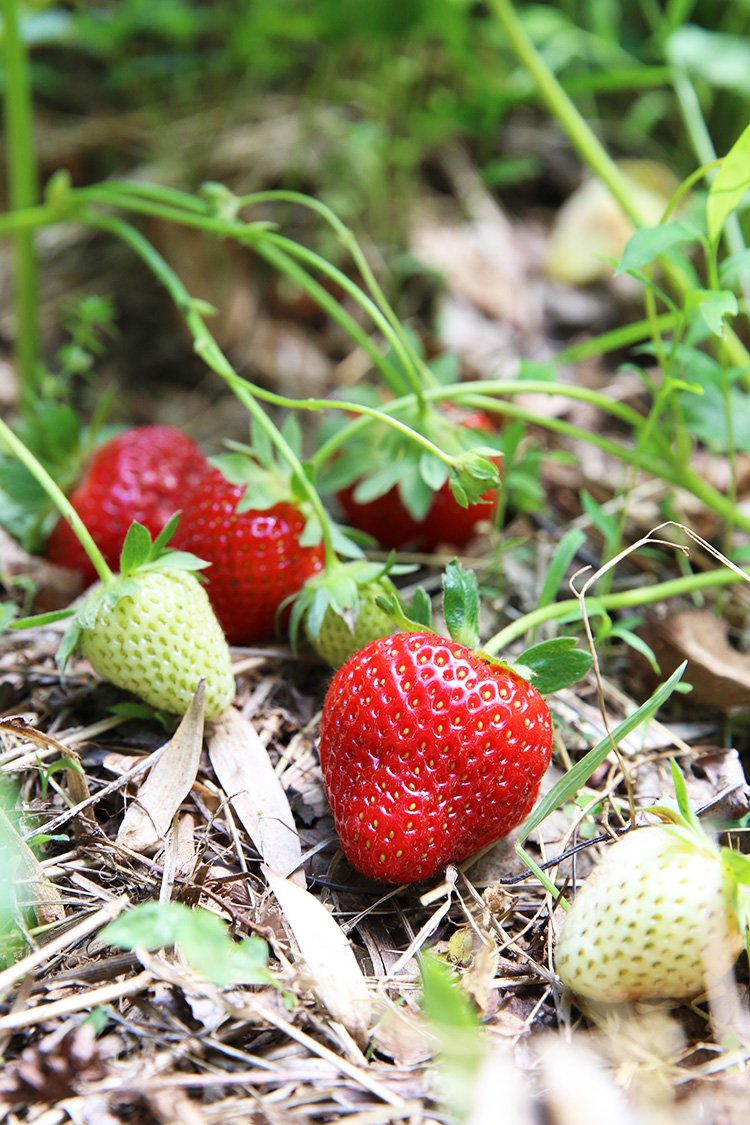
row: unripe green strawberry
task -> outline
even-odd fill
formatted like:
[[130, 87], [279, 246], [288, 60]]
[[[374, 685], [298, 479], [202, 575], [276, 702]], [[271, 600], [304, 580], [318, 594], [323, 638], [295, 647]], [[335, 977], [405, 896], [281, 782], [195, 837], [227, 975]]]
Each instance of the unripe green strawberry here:
[[[387, 576], [389, 572], [402, 573], [412, 568], [401, 566], [393, 569], [391, 562], [385, 565], [358, 559], [354, 561], [329, 563], [324, 571], [308, 580], [294, 603], [290, 620], [290, 635], [294, 645], [301, 625], [311, 645], [327, 664], [336, 669], [372, 640], [389, 635], [400, 627], [401, 606], [397, 589]], [[392, 609], [377, 604], [382, 598]]]
[[200, 679], [205, 679], [205, 718], [216, 719], [228, 708], [235, 694], [235, 686], [227, 643], [203, 588], [193, 573], [182, 570], [151, 570], [126, 579], [128, 589], [114, 601], [103, 588], [96, 588], [90, 597], [97, 600], [92, 605], [91, 624], [83, 628], [80, 637], [80, 649], [95, 671], [114, 684], [137, 695], [156, 709], [178, 714], [185, 713]]
[[633, 831], [607, 849], [605, 856], [580, 889], [562, 925], [554, 958], [559, 979], [574, 991], [596, 1001], [627, 1001], [665, 998], [680, 999], [698, 995], [730, 969], [743, 944], [738, 917], [737, 896], [745, 893], [731, 868], [745, 858], [721, 852], [703, 832], [659, 825]]
[[341, 614], [329, 606], [326, 610], [317, 635], [313, 636], [306, 617], [305, 628], [308, 639], [321, 658], [334, 669], [339, 667], [372, 640], [389, 635], [396, 629], [397, 625], [392, 615], [378, 605], [376, 598], [393, 595], [393, 585], [385, 579], [373, 583], [360, 593], [360, 602], [355, 615]]
[[134, 521], [126, 536], [120, 557], [120, 575], [110, 574], [91, 590], [75, 614], [58, 650], [57, 661], [62, 672], [72, 652], [78, 648], [102, 677], [135, 694], [156, 709], [178, 714], [186, 712], [200, 680], [205, 680], [204, 716], [209, 720], [216, 719], [227, 709], [236, 693], [228, 645], [206, 593], [193, 572], [207, 565], [190, 553], [166, 550], [177, 524], [176, 514], [153, 541], [146, 527]]

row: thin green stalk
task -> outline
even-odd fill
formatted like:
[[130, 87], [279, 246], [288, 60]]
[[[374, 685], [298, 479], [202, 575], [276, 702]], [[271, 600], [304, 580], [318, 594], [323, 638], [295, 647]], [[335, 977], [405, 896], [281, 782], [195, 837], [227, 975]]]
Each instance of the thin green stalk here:
[[[17, 210], [32, 207], [37, 200], [37, 171], [33, 140], [33, 117], [26, 51], [20, 27], [18, 0], [2, 0], [5, 74], [5, 89], [4, 93], [8, 190], [10, 210]], [[14, 236], [15, 249], [14, 303], [16, 323], [15, 349], [21, 385], [21, 404], [26, 413], [33, 410], [38, 396], [40, 381], [38, 358], [38, 269], [33, 229], [20, 228]]]
[[[699, 574], [693, 574], [652, 585], [591, 598], [587, 602], [588, 611], [592, 613], [598, 610], [606, 612], [639, 607], [713, 588], [728, 586], [742, 580], [741, 576], [727, 567]], [[496, 655], [529, 632], [548, 622], [565, 618], [580, 608], [580, 599], [572, 598], [539, 607], [506, 626], [492, 637], [481, 648], [490, 655]]]
[[[398, 371], [359, 324], [325, 288], [317, 282], [278, 244], [274, 244], [268, 239], [260, 239], [254, 243], [253, 249], [283, 275], [292, 280], [313, 298], [316, 302], [347, 334], [365, 353], [382, 375], [387, 385], [396, 393], [400, 393], [401, 381]], [[358, 288], [347, 279], [353, 289]]]
[[291, 471], [311, 506], [320, 525], [327, 564], [335, 565], [336, 561], [331, 521], [318, 493], [294, 451], [252, 394], [248, 385], [232, 367], [205, 324], [200, 303], [193, 300], [179, 277], [169, 266], [148, 240], [125, 221], [114, 217], [90, 213], [81, 217], [88, 224], [106, 230], [121, 239], [151, 270], [161, 282], [184, 317], [194, 339], [195, 351], [230, 387], [263, 430]]
[[[490, 5], [507, 36], [517, 56], [532, 76], [543, 99], [587, 165], [604, 183], [636, 227], [649, 226], [648, 217], [633, 197], [627, 181], [591, 129], [532, 43], [516, 13], [512, 0], [490, 0]], [[733, 364], [740, 366], [750, 366], [750, 353], [734, 332], [728, 327], [724, 343]], [[684, 296], [689, 284], [680, 272], [664, 259], [664, 271], [675, 291]]]
[[160, 194], [148, 195], [144, 192], [121, 192], [119, 181], [111, 184], [82, 189], [76, 193], [76, 199], [111, 206], [190, 226], [218, 236], [232, 238], [244, 245], [252, 247], [255, 252], [273, 264], [281, 272], [292, 279], [319, 304], [367, 354], [391, 387], [400, 390], [401, 383], [397, 370], [381, 352], [357, 322], [329, 292], [293, 261], [294, 257], [301, 259], [326, 276], [350, 295], [371, 318], [391, 345], [407, 374], [410, 362], [409, 354], [375, 303], [348, 277], [325, 259], [287, 238], [269, 231], [267, 225], [228, 219], [208, 213], [203, 202], [200, 209], [184, 207], [175, 200], [175, 193], [171, 191], [169, 200]]
[[577, 150], [591, 170], [605, 182], [625, 213], [636, 226], [648, 225], [646, 219], [639, 207], [625, 178], [581, 116], [575, 105], [533, 45], [517, 15], [512, 0], [490, 0], [490, 5], [506, 33], [515, 52], [534, 80], [540, 93]]
[[322, 201], [302, 193], [282, 190], [272, 190], [239, 197], [239, 207], [249, 206], [265, 202], [288, 202], [308, 207], [322, 217], [334, 230], [355, 264], [371, 296], [400, 339], [411, 360], [411, 368], [406, 371], [415, 394], [422, 382], [435, 386], [437, 381], [430, 369], [413, 354], [411, 345], [402, 323], [391, 306], [374, 274], [364, 253], [352, 230]]
[[681, 313], [666, 313], [657, 317], [655, 324], [649, 319], [641, 320], [603, 333], [566, 348], [555, 355], [555, 364], [560, 366], [573, 364], [631, 346], [649, 338], [654, 327], [663, 333], [671, 330], [678, 324]]
[[282, 235], [268, 231], [264, 231], [253, 238], [254, 249], [263, 256], [269, 244], [281, 250], [289, 256], [299, 259], [326, 276], [357, 300], [387, 340], [397, 357], [415, 395], [421, 402], [423, 391], [423, 385], [413, 368], [410, 347], [404, 343], [400, 333], [395, 333], [388, 318], [382, 313], [377, 304], [364, 294], [362, 290], [349, 278], [319, 254]]
[[113, 582], [114, 576], [111, 570], [82, 520], [65, 495], [50, 475], [4, 421], [0, 418], [0, 438], [11, 452], [26, 468], [38, 482], [55, 505], [58, 510], [71, 526], [103, 583]]

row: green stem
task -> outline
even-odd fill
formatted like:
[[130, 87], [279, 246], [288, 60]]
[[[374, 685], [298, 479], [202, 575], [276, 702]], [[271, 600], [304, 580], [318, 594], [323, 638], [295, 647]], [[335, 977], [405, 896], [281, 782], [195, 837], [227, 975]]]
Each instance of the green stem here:
[[84, 549], [102, 582], [109, 583], [114, 580], [114, 575], [80, 517], [63, 492], [45, 469], [2, 419], [0, 419], [0, 438], [37, 481], [72, 528]]
[[146, 264], [161, 282], [184, 317], [194, 339], [195, 351], [229, 386], [263, 430], [288, 466], [314, 511], [320, 525], [327, 565], [337, 565], [331, 520], [317, 492], [294, 451], [251, 393], [250, 387], [232, 367], [204, 322], [199, 303], [193, 300], [179, 277], [168, 265], [151, 243], [126, 222], [118, 218], [90, 213], [81, 217], [88, 224], [105, 230], [119, 238]]
[[[253, 231], [252, 243], [256, 252], [266, 257], [269, 244], [278, 248], [289, 256], [299, 259], [328, 277], [337, 285], [356, 299], [388, 341], [397, 357], [406, 376], [412, 391], [421, 402], [423, 392], [423, 385], [413, 365], [409, 346], [405, 344], [400, 333], [395, 332], [389, 319], [381, 311], [377, 304], [364, 294], [362, 290], [345, 274], [315, 252], [284, 236], [268, 231]], [[398, 392], [401, 388], [390, 387]]]
[[[91, 203], [104, 204], [190, 226], [218, 236], [231, 238], [251, 248], [282, 273], [291, 278], [318, 303], [367, 354], [396, 394], [401, 392], [402, 382], [396, 369], [341, 304], [294, 261], [294, 257], [301, 259], [326, 276], [351, 296], [370, 317], [391, 345], [408, 376], [410, 368], [410, 354], [376, 304], [345, 274], [323, 258], [289, 239], [268, 230], [267, 225], [228, 219], [208, 213], [204, 202], [200, 202], [200, 209], [182, 204], [182, 193], [154, 191], [122, 191], [119, 181], [83, 189], [76, 193], [76, 198]], [[417, 378], [416, 384], [421, 394], [421, 384]]]
[[[600, 178], [636, 227], [651, 225], [648, 217], [633, 197], [628, 182], [602, 145], [532, 43], [516, 13], [512, 0], [490, 0], [490, 5], [503, 28], [518, 58], [531, 74], [543, 99], [566, 133], [574, 147], [594, 174]], [[735, 366], [750, 366], [750, 353], [733, 330], [727, 328], [724, 345]], [[663, 269], [675, 291], [684, 296], [689, 284], [679, 270], [670, 263], [668, 259], [663, 259]]]
[[665, 313], [656, 318], [655, 326], [650, 318], [617, 328], [590, 338], [564, 349], [554, 357], [557, 365], [570, 365], [617, 350], [626, 348], [649, 338], [654, 327], [663, 333], [672, 330], [679, 322], [681, 313]]
[[[270, 263], [279, 272], [292, 280], [313, 298], [316, 302], [346, 333], [362, 350], [381, 373], [387, 385], [397, 394], [401, 392], [402, 381], [397, 370], [357, 322], [325, 288], [317, 282], [286, 252], [268, 240], [258, 240], [253, 247], [256, 253]], [[347, 278], [347, 283], [357, 289]]]
[[409, 366], [405, 371], [416, 394], [422, 384], [436, 385], [437, 381], [433, 373], [413, 352], [411, 343], [400, 320], [391, 306], [375, 276], [360, 245], [353, 232], [327, 205], [315, 198], [299, 192], [280, 190], [270, 190], [240, 197], [238, 206], [243, 207], [265, 202], [288, 202], [308, 207], [322, 217], [334, 230], [355, 264], [370, 294], [400, 340], [409, 358]]
[[[10, 211], [33, 207], [37, 196], [37, 170], [33, 142], [33, 120], [31, 94], [25, 46], [21, 32], [18, 0], [1, 0], [4, 28], [6, 160]], [[14, 301], [16, 324], [16, 355], [21, 387], [21, 404], [26, 413], [34, 410], [40, 383], [38, 361], [38, 270], [33, 229], [19, 228], [15, 235], [15, 278]]]
[[[727, 586], [742, 580], [741, 576], [733, 570], [726, 568], [673, 579], [647, 587], [627, 590], [592, 598], [587, 602], [590, 612], [598, 610], [606, 612], [629, 608], [638, 608], [645, 605], [713, 588]], [[482, 646], [482, 650], [493, 656], [530, 631], [547, 622], [567, 617], [581, 607], [581, 603], [576, 597], [543, 606], [526, 614], [499, 631]]]
[[490, 5], [502, 26], [517, 56], [533, 78], [541, 95], [579, 153], [590, 168], [607, 186], [626, 214], [636, 226], [647, 225], [647, 221], [634, 198], [627, 181], [579, 113], [575, 105], [533, 45], [516, 13], [512, 0], [490, 0]]

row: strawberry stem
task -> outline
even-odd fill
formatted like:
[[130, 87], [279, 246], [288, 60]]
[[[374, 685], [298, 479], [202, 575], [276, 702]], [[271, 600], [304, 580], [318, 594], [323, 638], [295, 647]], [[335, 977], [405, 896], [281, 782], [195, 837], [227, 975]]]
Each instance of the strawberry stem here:
[[67, 520], [80, 542], [95, 569], [100, 580], [105, 584], [113, 582], [115, 577], [84, 523], [68, 499], [44, 467], [1, 418], [0, 421], [0, 438], [43, 488], [62, 516]]
[[[37, 173], [32, 122], [32, 107], [26, 47], [20, 25], [18, 0], [2, 0], [3, 31], [4, 35], [3, 52], [5, 67], [4, 98], [9, 202], [11, 211], [33, 207], [37, 193]], [[33, 409], [39, 391], [38, 338], [38, 270], [34, 229], [20, 228], [15, 233], [15, 273], [14, 300], [17, 328], [16, 355], [21, 382], [21, 400], [26, 412]]]
[[204, 322], [200, 303], [193, 300], [179, 277], [168, 265], [151, 243], [127, 222], [112, 216], [88, 215], [85, 220], [116, 235], [139, 256], [161, 281], [183, 315], [194, 339], [194, 349], [204, 362], [224, 380], [263, 430], [288, 466], [314, 511], [320, 526], [327, 567], [339, 565], [333, 542], [333, 530], [331, 520], [317, 491], [299, 459], [279, 430], [254, 397], [253, 388], [233, 368]]
[[298, 192], [281, 190], [269, 190], [240, 197], [237, 201], [239, 208], [265, 202], [287, 202], [307, 207], [321, 216], [334, 230], [357, 267], [367, 289], [380, 310], [387, 319], [394, 333], [402, 343], [403, 353], [398, 353], [406, 374], [415, 393], [419, 394], [421, 387], [426, 385], [437, 386], [437, 379], [427, 364], [415, 355], [408, 336], [400, 320], [395, 313], [370, 267], [366, 257], [353, 232], [327, 205], [315, 198]]
[[[693, 574], [673, 579], [647, 587], [640, 587], [592, 598], [586, 602], [589, 614], [642, 606], [716, 587], [730, 585], [742, 580], [742, 576], [730, 569], [724, 568], [702, 573]], [[483, 650], [493, 656], [530, 631], [549, 621], [563, 619], [570, 620], [580, 613], [580, 602], [576, 597], [539, 607], [512, 622], [489, 639], [483, 646]]]

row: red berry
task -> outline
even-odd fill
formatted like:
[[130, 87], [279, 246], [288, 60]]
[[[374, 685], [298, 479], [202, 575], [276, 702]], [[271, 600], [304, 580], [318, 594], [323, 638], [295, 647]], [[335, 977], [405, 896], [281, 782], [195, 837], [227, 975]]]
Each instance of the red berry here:
[[326, 790], [343, 850], [354, 867], [368, 877], [394, 883], [413, 883], [436, 873], [448, 863], [460, 861], [509, 832], [529, 814], [551, 757], [552, 727], [549, 709], [534, 687], [505, 666], [493, 662], [459, 644], [423, 631], [378, 638], [356, 654], [335, 674], [325, 699], [320, 730], [320, 757]]
[[[208, 463], [198, 445], [185, 434], [171, 426], [143, 426], [127, 430], [108, 441], [95, 452], [82, 479], [69, 498], [111, 567], [117, 569], [121, 548], [128, 530], [133, 521], [143, 524], [155, 538], [208, 468]], [[45, 549], [46, 557], [52, 562], [81, 572], [87, 585], [95, 580], [96, 574], [84, 550], [67, 522], [61, 518], [51, 533]]]
[[[337, 497], [351, 526], [367, 533], [388, 549], [397, 549], [407, 546], [433, 552], [441, 543], [463, 548], [476, 534], [480, 521], [490, 521], [497, 507], [499, 493], [494, 489], [489, 490], [480, 501], [463, 508], [454, 497], [447, 480], [435, 493], [431, 506], [422, 520], [416, 520], [407, 509], [396, 486], [374, 500], [361, 503], [355, 499], [356, 483], [340, 491]], [[459, 427], [468, 430], [492, 432], [496, 429], [490, 417], [479, 411], [467, 411], [447, 402], [441, 406], [441, 412]]]
[[322, 568], [324, 560], [323, 545], [301, 546], [300, 539], [305, 527], [305, 515], [290, 502], [281, 501], [268, 508], [237, 512], [237, 505], [248, 486], [231, 484], [218, 469], [210, 469], [184, 504], [179, 526], [172, 542], [173, 548], [190, 551], [211, 564], [203, 573], [212, 605], [229, 641], [234, 644], [251, 644], [273, 639], [277, 623], [277, 612], [282, 602], [299, 591], [307, 579]]

